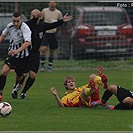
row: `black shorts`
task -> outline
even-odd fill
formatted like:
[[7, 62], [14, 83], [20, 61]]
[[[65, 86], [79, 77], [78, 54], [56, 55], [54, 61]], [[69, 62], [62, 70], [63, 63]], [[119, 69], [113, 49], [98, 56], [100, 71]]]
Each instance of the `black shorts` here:
[[30, 54], [30, 58], [28, 59], [30, 59], [29, 64], [29, 70], [30, 70], [36, 73], [38, 72], [40, 61], [40, 53], [34, 54], [33, 54], [34, 53]]
[[133, 98], [133, 96], [129, 90], [126, 90], [126, 89], [119, 86], [117, 86], [117, 90], [118, 88], [117, 93], [117, 97], [120, 103], [121, 102], [127, 97], [129, 97]]
[[49, 48], [53, 50], [58, 48], [58, 45], [56, 33], [45, 33], [42, 41], [41, 46], [49, 46]]
[[27, 73], [29, 70], [29, 55], [28, 57], [22, 58], [7, 57], [4, 63], [5, 64], [7, 64], [11, 69], [15, 69], [15, 71], [17, 75], [17, 76], [21, 76], [24, 74], [22, 73]]

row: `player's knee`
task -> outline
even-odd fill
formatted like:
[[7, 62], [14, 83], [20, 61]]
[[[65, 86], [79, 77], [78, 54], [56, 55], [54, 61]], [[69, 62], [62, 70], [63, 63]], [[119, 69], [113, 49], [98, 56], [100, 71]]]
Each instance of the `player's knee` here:
[[122, 101], [129, 109], [132, 108], [133, 103], [133, 99], [131, 97], [127, 97]]
[[110, 85], [108, 88], [109, 91], [112, 92], [116, 92], [117, 90], [117, 86], [115, 85]]
[[45, 53], [47, 49], [47, 47], [42, 47], [41, 50], [41, 54], [45, 54]]
[[123, 103], [133, 103], [133, 99], [130, 97], [126, 97], [123, 101]]
[[4, 70], [3, 69], [1, 73], [3, 76], [7, 76], [7, 75], [9, 71]]
[[30, 72], [30, 78], [35, 79], [36, 77], [36, 73], [32, 72]]

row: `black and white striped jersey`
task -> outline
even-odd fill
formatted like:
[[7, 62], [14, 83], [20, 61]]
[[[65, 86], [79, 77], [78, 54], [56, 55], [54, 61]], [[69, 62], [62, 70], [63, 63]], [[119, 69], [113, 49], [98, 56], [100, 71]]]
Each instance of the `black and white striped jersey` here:
[[[9, 35], [10, 37], [10, 45], [8, 49], [8, 51], [12, 49], [15, 50], [21, 47], [25, 41], [31, 42], [31, 31], [29, 27], [28, 27], [26, 23], [22, 22], [22, 23], [19, 29], [16, 29], [13, 24], [14, 23], [9, 23], [4, 30], [3, 29], [2, 35], [7, 35], [5, 36]], [[25, 49], [16, 55], [15, 54], [15, 58], [24, 58], [28, 56], [29, 54], [30, 47], [29, 49], [29, 47]]]

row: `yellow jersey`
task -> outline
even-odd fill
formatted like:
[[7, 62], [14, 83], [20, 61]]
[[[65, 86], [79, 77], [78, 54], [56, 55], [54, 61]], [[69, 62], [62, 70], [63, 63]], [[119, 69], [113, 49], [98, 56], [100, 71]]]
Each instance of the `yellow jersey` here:
[[72, 91], [74, 92], [68, 93], [70, 92], [66, 92], [65, 95], [61, 100], [64, 105], [64, 106], [69, 107], [79, 107], [86, 106], [90, 106], [90, 101], [86, 101], [80, 98], [80, 94], [83, 88], [87, 88], [88, 86], [88, 84], [85, 85], [78, 88], [76, 88]]

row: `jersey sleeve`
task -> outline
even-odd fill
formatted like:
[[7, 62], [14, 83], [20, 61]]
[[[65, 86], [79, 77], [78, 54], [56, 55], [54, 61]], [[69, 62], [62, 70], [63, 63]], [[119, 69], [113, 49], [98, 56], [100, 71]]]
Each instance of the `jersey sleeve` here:
[[32, 42], [31, 41], [31, 31], [27, 24], [25, 23], [23, 23], [23, 27], [22, 25], [21, 29], [23, 32], [24, 41]]
[[2, 35], [7, 35], [5, 36], [9, 35], [9, 27], [11, 24], [12, 23], [8, 24], [4, 30], [2, 31]]

